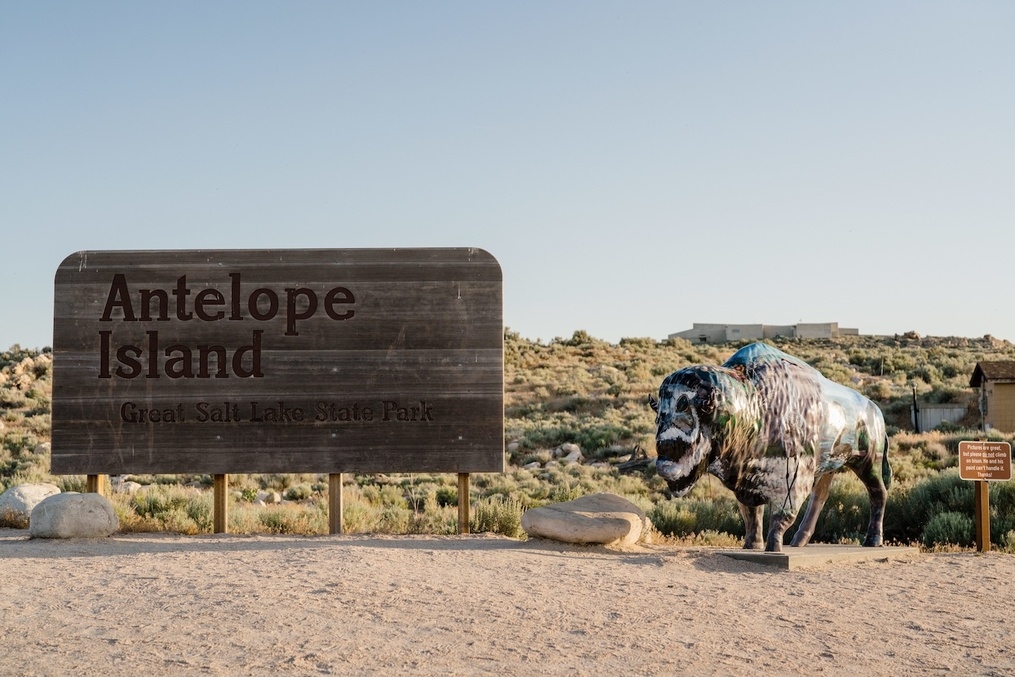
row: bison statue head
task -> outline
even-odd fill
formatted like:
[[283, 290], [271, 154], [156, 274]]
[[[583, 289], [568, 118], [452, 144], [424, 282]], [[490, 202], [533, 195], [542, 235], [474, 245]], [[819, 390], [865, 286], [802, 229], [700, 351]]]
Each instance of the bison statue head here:
[[740, 372], [720, 367], [694, 366], [679, 370], [669, 375], [660, 386], [658, 401], [650, 396], [650, 405], [656, 413], [657, 437], [657, 473], [665, 479], [672, 495], [678, 497], [685, 495], [699, 478], [709, 470], [711, 465], [718, 462], [717, 451], [726, 438], [737, 433], [737, 422], [743, 419], [742, 413], [749, 406], [748, 387]]

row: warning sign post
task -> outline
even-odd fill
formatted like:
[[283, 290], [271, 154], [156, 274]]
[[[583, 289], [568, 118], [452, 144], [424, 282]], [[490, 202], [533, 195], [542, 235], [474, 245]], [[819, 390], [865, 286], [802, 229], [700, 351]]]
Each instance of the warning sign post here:
[[978, 552], [987, 552], [990, 548], [990, 529], [989, 488], [987, 483], [991, 481], [1007, 481], [1011, 479], [1011, 447], [1008, 442], [962, 441], [959, 444], [959, 473], [961, 479], [975, 481], [974, 496], [976, 543]]

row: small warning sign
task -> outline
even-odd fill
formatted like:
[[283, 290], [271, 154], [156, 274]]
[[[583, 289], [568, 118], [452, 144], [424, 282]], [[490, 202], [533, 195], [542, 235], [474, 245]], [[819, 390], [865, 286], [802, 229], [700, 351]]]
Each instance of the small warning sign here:
[[1007, 442], [965, 441], [960, 441], [959, 446], [959, 469], [960, 477], [965, 480], [982, 481], [1008, 481], [1012, 478], [1011, 461], [1011, 445]]

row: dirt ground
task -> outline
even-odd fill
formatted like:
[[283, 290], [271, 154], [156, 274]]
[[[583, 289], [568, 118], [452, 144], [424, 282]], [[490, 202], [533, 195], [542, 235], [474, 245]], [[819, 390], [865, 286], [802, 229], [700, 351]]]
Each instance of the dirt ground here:
[[0, 530], [2, 673], [14, 675], [340, 674], [503, 675], [657, 675], [920, 674], [1007, 675], [1015, 672], [1012, 601], [1015, 597], [1015, 555], [970, 553], [918, 554], [902, 560], [839, 563], [791, 572], [732, 559], [712, 550], [645, 545], [623, 551], [484, 536], [438, 537], [327, 536], [323, 537], [133, 534], [95, 540], [31, 540], [23, 530]]

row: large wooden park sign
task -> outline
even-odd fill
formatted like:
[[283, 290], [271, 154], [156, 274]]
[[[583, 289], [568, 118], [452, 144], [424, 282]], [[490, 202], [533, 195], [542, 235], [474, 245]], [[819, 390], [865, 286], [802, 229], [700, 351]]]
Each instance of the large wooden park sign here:
[[112, 474], [306, 472], [499, 472], [503, 470], [503, 345], [501, 268], [493, 257], [479, 249], [311, 250], [79, 252], [67, 258], [56, 272], [55, 289], [52, 472], [59, 474]]

